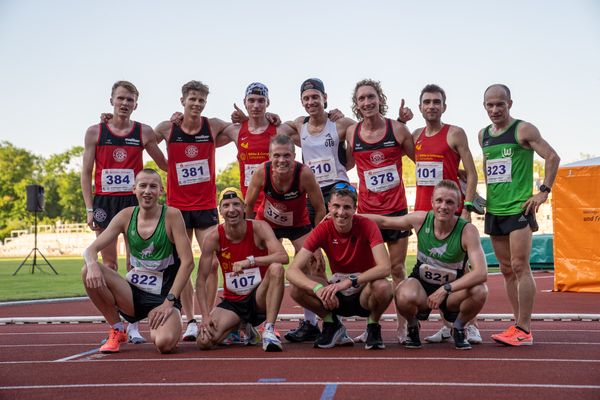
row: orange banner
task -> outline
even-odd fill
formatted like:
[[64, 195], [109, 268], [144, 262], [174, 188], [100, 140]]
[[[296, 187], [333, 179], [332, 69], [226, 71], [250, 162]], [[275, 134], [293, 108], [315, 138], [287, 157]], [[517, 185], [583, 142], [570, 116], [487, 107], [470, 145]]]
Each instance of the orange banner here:
[[553, 189], [553, 197], [552, 201], [554, 234], [554, 268], [555, 273], [554, 286], [554, 291], [591, 292], [600, 293], [600, 165], [574, 166], [567, 166], [560, 167]]

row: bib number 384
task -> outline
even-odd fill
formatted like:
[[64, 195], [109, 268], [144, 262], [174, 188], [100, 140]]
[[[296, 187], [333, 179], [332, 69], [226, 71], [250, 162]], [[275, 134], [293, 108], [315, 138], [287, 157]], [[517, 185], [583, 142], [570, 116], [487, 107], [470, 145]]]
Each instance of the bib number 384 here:
[[133, 169], [103, 169], [101, 176], [102, 192], [130, 192], [133, 190], [134, 178], [134, 173]]

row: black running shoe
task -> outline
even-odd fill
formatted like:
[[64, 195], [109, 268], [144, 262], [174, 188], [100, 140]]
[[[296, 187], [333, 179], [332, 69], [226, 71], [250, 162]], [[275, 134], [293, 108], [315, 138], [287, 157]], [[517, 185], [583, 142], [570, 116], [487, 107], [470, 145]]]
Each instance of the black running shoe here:
[[471, 345], [466, 338], [465, 329], [461, 329], [453, 328], [452, 331], [452, 335], [454, 340], [455, 346], [456, 349], [463, 350], [469, 350], [473, 347]]
[[419, 325], [417, 325], [413, 327], [408, 327], [407, 337], [405, 342], [403, 344], [405, 348], [414, 349], [422, 348], [422, 344], [420, 340], [419, 333]]
[[365, 347], [366, 350], [375, 349], [384, 349], [385, 347], [382, 339], [381, 332], [381, 325], [378, 323], [371, 323], [367, 325], [367, 337]]
[[336, 318], [334, 318], [334, 322], [323, 322], [323, 328], [321, 333], [314, 343], [314, 348], [333, 348], [342, 336], [346, 335], [346, 329], [342, 323]]
[[298, 327], [288, 332], [283, 337], [290, 342], [296, 342], [315, 341], [321, 332], [317, 326], [313, 325], [309, 322], [304, 320], [300, 320]]

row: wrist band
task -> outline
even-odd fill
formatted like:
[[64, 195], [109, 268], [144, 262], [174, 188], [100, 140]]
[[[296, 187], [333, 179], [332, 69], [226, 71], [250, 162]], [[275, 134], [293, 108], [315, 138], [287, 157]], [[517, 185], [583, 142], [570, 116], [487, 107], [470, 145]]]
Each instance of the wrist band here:
[[318, 291], [320, 289], [324, 287], [321, 283], [319, 283], [313, 287], [312, 290], [315, 295]]
[[89, 213], [90, 212], [94, 212], [94, 209], [92, 208], [86, 208], [86, 212]]
[[464, 201], [464, 206], [469, 206], [467, 205], [473, 206], [473, 203], [470, 201]]

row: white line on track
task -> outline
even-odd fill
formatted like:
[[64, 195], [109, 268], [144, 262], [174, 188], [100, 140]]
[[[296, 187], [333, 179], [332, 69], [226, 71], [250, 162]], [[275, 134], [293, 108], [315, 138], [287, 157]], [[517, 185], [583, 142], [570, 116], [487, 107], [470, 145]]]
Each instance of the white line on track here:
[[57, 385], [2, 386], [1, 385], [0, 390], [70, 389], [81, 388], [105, 388], [110, 387], [114, 388], [143, 387], [196, 387], [233, 386], [319, 386], [327, 385], [348, 386], [375, 386], [379, 387], [390, 386], [415, 386], [464, 387], [482, 387], [513, 388], [521, 389], [526, 388], [561, 389], [600, 389], [600, 385], [569, 385], [557, 384], [497, 383], [463, 382], [384, 382], [381, 381], [375, 382], [366, 381], [364, 382], [338, 382], [316, 381], [314, 382], [203, 382], [159, 383], [147, 382], [143, 383], [87, 384]]
[[[148, 359], [123, 359], [106, 357], [102, 359], [95, 359], [93, 360], [85, 359], [70, 361], [74, 363], [101, 362], [113, 362], [117, 363], [130, 362], [140, 362], [145, 363], [195, 361], [205, 362], [210, 361], [219, 361], [230, 362], [234, 361], [243, 362], [256, 362], [261, 361], [265, 362], [296, 361], [321, 361], [325, 360], [332, 361], [433, 361], [488, 362], [492, 361], [505, 362], [557, 363], [569, 363], [600, 364], [600, 359], [570, 359], [548, 358], [512, 358], [478, 357], [404, 357], [400, 356], [396, 357], [371, 357], [367, 356], [361, 357], [299, 357], [295, 356], [293, 357], [201, 357], [166, 358]], [[1, 361], [0, 365], [25, 364], [35, 364], [54, 363], [57, 361]]]

